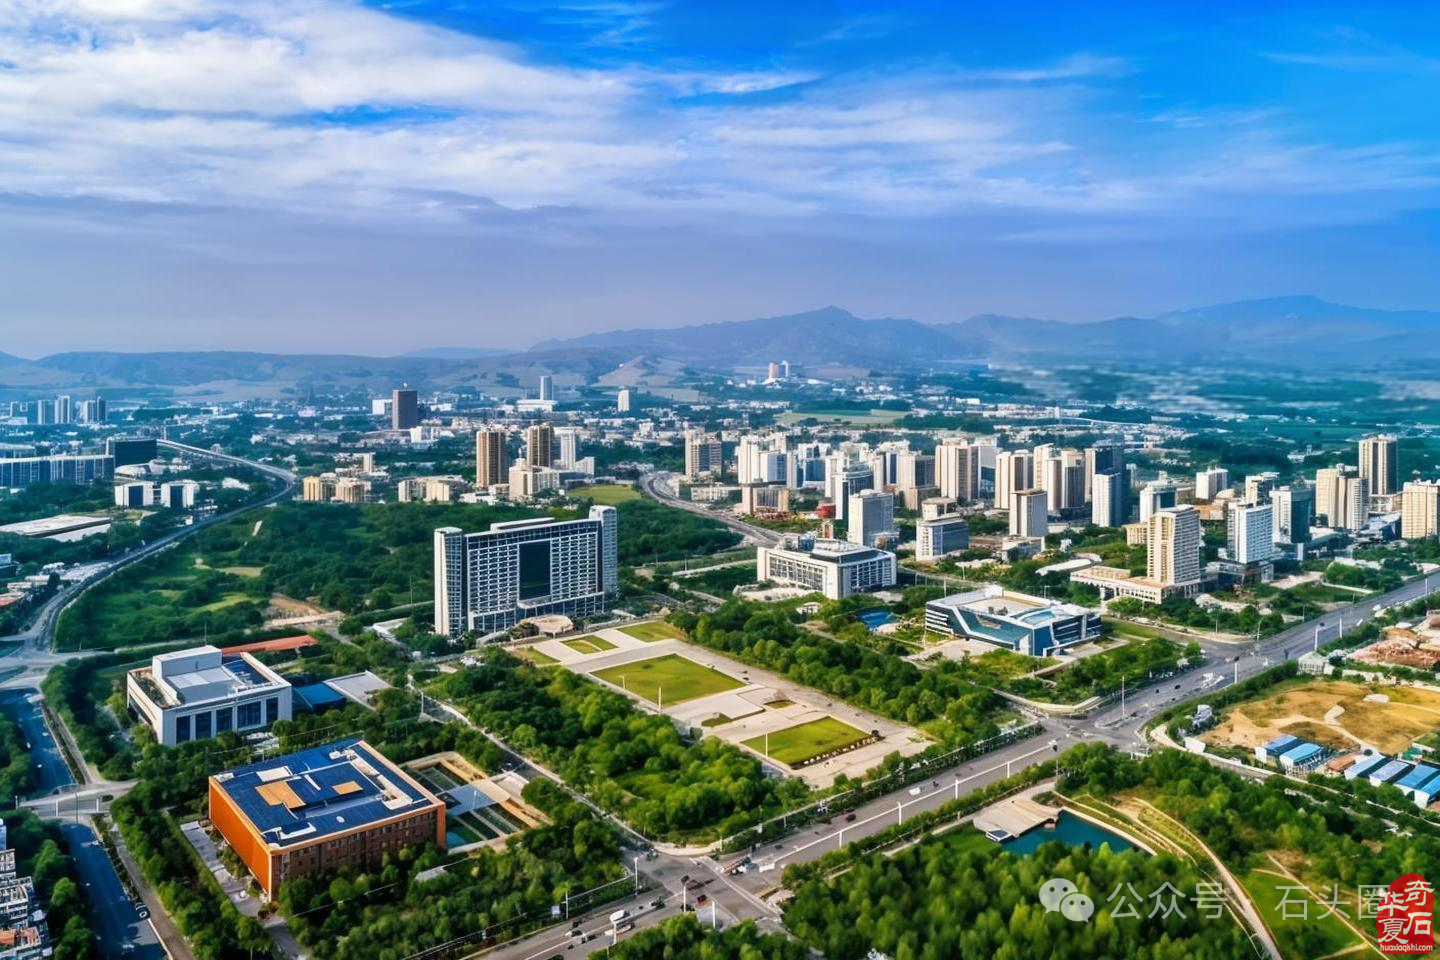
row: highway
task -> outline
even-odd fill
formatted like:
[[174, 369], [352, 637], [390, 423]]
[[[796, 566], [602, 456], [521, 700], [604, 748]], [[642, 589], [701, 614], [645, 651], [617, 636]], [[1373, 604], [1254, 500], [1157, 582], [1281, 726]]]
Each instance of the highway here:
[[772, 547], [780, 543], [782, 535], [775, 531], [744, 522], [724, 511], [712, 511], [704, 506], [680, 498], [674, 484], [674, 474], [656, 471], [647, 471], [641, 474], [638, 482], [641, 490], [652, 498], [673, 506], [717, 521], [744, 537], [747, 541], [761, 546]]

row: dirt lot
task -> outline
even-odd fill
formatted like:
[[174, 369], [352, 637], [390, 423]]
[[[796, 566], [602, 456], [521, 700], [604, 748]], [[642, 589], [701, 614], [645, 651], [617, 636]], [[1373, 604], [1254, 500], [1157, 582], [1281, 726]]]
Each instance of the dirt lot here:
[[1403, 751], [1414, 740], [1440, 727], [1440, 694], [1416, 688], [1354, 682], [1313, 680], [1287, 686], [1273, 695], [1234, 707], [1220, 724], [1202, 738], [1209, 742], [1251, 749], [1283, 734], [1290, 734], [1337, 749], [1354, 749], [1365, 744], [1390, 755]]

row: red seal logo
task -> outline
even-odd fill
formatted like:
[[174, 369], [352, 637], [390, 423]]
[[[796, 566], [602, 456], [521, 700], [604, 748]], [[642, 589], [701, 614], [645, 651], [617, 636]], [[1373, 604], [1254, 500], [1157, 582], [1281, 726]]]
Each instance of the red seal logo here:
[[1429, 953], [1434, 950], [1433, 924], [1434, 890], [1423, 876], [1417, 873], [1408, 873], [1393, 881], [1377, 909], [1376, 924], [1380, 950], [1387, 954], [1416, 954]]

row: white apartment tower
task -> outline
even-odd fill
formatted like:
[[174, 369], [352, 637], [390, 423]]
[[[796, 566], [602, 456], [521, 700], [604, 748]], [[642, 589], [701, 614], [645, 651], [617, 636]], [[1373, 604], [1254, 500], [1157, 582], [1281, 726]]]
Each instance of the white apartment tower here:
[[947, 438], [935, 448], [934, 456], [936, 484], [942, 497], [948, 497], [963, 503], [974, 502], [980, 498], [980, 457], [978, 448], [964, 438]]
[[1272, 504], [1246, 504], [1232, 503], [1227, 511], [1227, 546], [1231, 560], [1247, 565], [1272, 560], [1274, 553], [1274, 525]]
[[1017, 490], [1012, 495], [1012, 502], [1009, 519], [1009, 531], [1012, 536], [1035, 538], [1044, 538], [1048, 532], [1048, 505], [1046, 492], [1039, 489]]
[[995, 505], [997, 509], [1010, 509], [1012, 502], [1012, 495], [1017, 491], [1035, 489], [1035, 482], [1032, 453], [1026, 449], [1019, 451], [1001, 451], [996, 454], [995, 477]]
[[1401, 536], [1407, 539], [1434, 539], [1440, 535], [1440, 481], [1411, 481], [1404, 484], [1403, 493]]
[[1376, 435], [1361, 439], [1358, 444], [1359, 464], [1359, 476], [1368, 482], [1368, 493], [1373, 496], [1383, 496], [1392, 495], [1400, 491], [1398, 476], [1397, 439], [1394, 435]]
[[1229, 471], [1224, 468], [1214, 467], [1196, 472], [1195, 485], [1195, 496], [1198, 501], [1208, 502], [1213, 500], [1230, 485]]
[[1092, 480], [1091, 522], [1097, 526], [1108, 527], [1120, 527], [1128, 520], [1128, 508], [1125, 496], [1127, 478], [1122, 472], [1114, 471], [1095, 473]]
[[847, 539], [852, 543], [873, 547], [885, 540], [898, 537], [894, 522], [894, 497], [891, 493], [876, 491], [871, 489], [849, 495], [846, 515], [847, 525]]
[[1185, 505], [1160, 509], [1149, 520], [1147, 526], [1147, 578], [1165, 586], [1174, 586], [1198, 583], [1201, 579], [1200, 553], [1202, 541], [1199, 514], [1193, 505]]

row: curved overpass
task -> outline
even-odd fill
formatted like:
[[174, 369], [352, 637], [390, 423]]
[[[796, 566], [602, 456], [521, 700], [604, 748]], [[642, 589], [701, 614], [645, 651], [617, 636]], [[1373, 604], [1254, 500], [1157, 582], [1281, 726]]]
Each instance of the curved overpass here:
[[716, 521], [753, 542], [766, 547], [776, 546], [781, 541], [781, 534], [770, 529], [747, 523], [724, 512], [716, 512], [694, 503], [680, 498], [673, 485], [672, 474], [656, 471], [641, 473], [638, 483], [641, 490], [653, 499]]

